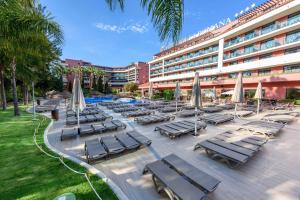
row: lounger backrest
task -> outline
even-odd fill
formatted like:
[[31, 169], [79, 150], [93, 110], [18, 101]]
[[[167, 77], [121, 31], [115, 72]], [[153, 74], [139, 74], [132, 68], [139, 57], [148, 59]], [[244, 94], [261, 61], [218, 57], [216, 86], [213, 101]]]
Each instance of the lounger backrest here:
[[177, 196], [180, 198], [178, 199], [187, 200], [200, 200], [204, 199], [205, 195], [206, 194], [189, 182], [175, 171], [159, 160], [159, 161], [154, 162], [146, 165], [146, 168], [161, 182]]
[[202, 189], [203, 189], [207, 192], [211, 192], [215, 190], [220, 181], [204, 172], [200, 170], [174, 154], [171, 154], [163, 158], [164, 163], [165, 162], [178, 172], [180, 174], [185, 176], [189, 181], [190, 182]]

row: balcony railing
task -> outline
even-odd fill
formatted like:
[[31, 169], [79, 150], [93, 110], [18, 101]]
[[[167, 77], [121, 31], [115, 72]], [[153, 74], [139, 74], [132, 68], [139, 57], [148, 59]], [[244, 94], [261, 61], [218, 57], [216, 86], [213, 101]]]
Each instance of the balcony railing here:
[[232, 46], [241, 42], [249, 40], [262, 35], [278, 30], [294, 24], [300, 22], [300, 15], [294, 18], [288, 19], [287, 21], [279, 23], [277, 23], [273, 26], [270, 28], [265, 30], [255, 31], [255, 33], [253, 35], [249, 36], [241, 37], [235, 40], [229, 41], [224, 44], [225, 49], [226, 48]]
[[250, 54], [258, 51], [265, 50], [271, 48], [277, 47], [282, 45], [291, 43], [295, 42], [300, 41], [300, 35], [296, 37], [285, 38], [287, 39], [282, 43], [282, 44], [275, 40], [274, 41], [263, 44], [262, 43], [260, 47], [255, 47], [249, 50], [242, 52], [237, 52], [229, 54], [224, 54], [223, 59], [225, 60], [233, 58], [244, 55]]

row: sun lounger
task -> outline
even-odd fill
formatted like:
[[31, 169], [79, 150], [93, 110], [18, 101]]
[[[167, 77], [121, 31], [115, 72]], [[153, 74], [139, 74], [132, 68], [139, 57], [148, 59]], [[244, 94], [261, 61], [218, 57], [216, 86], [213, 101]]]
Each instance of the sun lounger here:
[[183, 110], [195, 110], [195, 107], [193, 106], [185, 106], [184, 105]]
[[[184, 110], [179, 112], [178, 111], [178, 116], [181, 117], [191, 117], [195, 116], [195, 112], [197, 111], [189, 110]], [[197, 115], [200, 115], [204, 113], [203, 111], [198, 110], [197, 113]]]
[[[181, 122], [173, 122], [175, 123], [171, 123], [165, 124], [155, 127], [154, 131], [158, 131], [162, 134], [164, 134], [173, 139], [177, 137], [181, 136], [185, 134], [190, 133], [194, 134], [195, 128], [194, 126], [189, 124], [185, 124]], [[206, 127], [206, 123], [204, 126], [203, 123], [197, 123], [197, 131]]]
[[92, 139], [94, 140], [89, 140], [85, 142], [85, 153], [88, 164], [89, 163], [92, 161], [102, 158], [108, 155], [105, 149], [101, 143], [100, 143], [98, 139]]
[[219, 185], [220, 181], [204, 172], [200, 170], [174, 154], [170, 154], [162, 159], [162, 161], [166, 163], [168, 165], [178, 173], [183, 176], [190, 182], [199, 188], [206, 193], [210, 193], [214, 191], [217, 187]]
[[136, 131], [132, 131], [125, 133], [140, 143], [144, 145], [148, 145], [147, 146], [151, 145], [152, 141], [148, 138], [145, 136], [141, 134]]
[[135, 111], [124, 112], [121, 114], [125, 117], [135, 117], [149, 115], [153, 113], [152, 111], [146, 110], [139, 110]]
[[80, 123], [85, 123], [89, 121], [87, 119], [86, 116], [79, 116], [79, 119]]
[[269, 137], [272, 137], [276, 135], [284, 126], [284, 125], [279, 123], [273, 122], [269, 122], [261, 120], [256, 120], [258, 121], [252, 121], [248, 123], [244, 124], [239, 128], [242, 129], [243, 129], [257, 133], [260, 133], [265, 135]]
[[82, 126], [81, 124], [79, 129], [78, 127], [78, 132], [80, 136], [85, 136], [90, 135], [95, 133], [93, 126], [89, 124], [90, 125], [86, 125], [82, 124]]
[[[176, 111], [176, 108], [174, 107], [165, 107], [161, 109], [159, 109], [159, 112], [165, 113], [174, 112]], [[179, 107], [178, 110], [180, 110]]]
[[[241, 139], [240, 141], [255, 145], [260, 147], [266, 143], [267, 141], [268, 140], [264, 137], [255, 136], [251, 135], [252, 136], [247, 136]], [[227, 131], [225, 132], [220, 134], [219, 136], [223, 136], [227, 138], [237, 137], [239, 136], [238, 131]]]
[[155, 186], [159, 194], [162, 191], [166, 192], [170, 199], [194, 200], [204, 200], [205, 198], [205, 193], [187, 180], [182, 176], [172, 169], [162, 161], [159, 160], [152, 163], [146, 165], [144, 169], [143, 174], [150, 173], [152, 174], [152, 178]]
[[56, 107], [55, 105], [39, 105], [35, 107], [35, 111], [40, 113], [41, 112], [46, 112], [54, 110]]
[[173, 121], [175, 118], [175, 116], [165, 115], [148, 115], [150, 116], [138, 117], [133, 120], [136, 121], [138, 123], [143, 125], [148, 124], [160, 122], [168, 121], [172, 119]]
[[262, 120], [268, 121], [271, 122], [275, 122], [285, 124], [287, 124], [294, 120], [295, 117], [291, 115], [283, 114], [279, 115], [280, 114], [276, 115], [267, 115], [262, 118]]
[[213, 107], [208, 107], [200, 108], [200, 110], [205, 112], [208, 113], [221, 112], [223, 109], [219, 107], [215, 107], [217, 106]]
[[151, 104], [147, 106], [146, 107], [146, 108], [151, 110], [163, 108], [164, 106], [165, 105]]
[[119, 128], [124, 128], [125, 130], [126, 126], [126, 125], [120, 121], [118, 120], [111, 120], [113, 121], [104, 122], [103, 124], [107, 131], [108, 130], [117, 130]]
[[239, 152], [234, 151], [210, 142], [206, 140], [196, 144], [194, 150], [201, 148], [205, 150], [208, 156], [213, 157], [211, 158], [215, 159], [219, 158], [223, 160], [227, 163], [229, 167], [236, 167], [245, 163], [249, 160], [250, 156], [243, 154]]
[[77, 118], [75, 117], [67, 117], [66, 120], [66, 125], [73, 125], [77, 124]]
[[109, 155], [117, 154], [123, 152], [125, 149], [115, 137], [111, 136], [104, 136], [106, 137], [101, 137], [100, 142], [102, 143]]
[[122, 108], [114, 108], [113, 111], [117, 113], [119, 113], [131, 111], [136, 111], [140, 109], [136, 107], [127, 107], [129, 106]]
[[97, 118], [93, 115], [87, 115], [85, 116], [87, 121], [88, 122], [95, 122]]
[[66, 113], [66, 116], [69, 117], [75, 117], [76, 116], [76, 112], [72, 110], [68, 110]]
[[91, 125], [94, 130], [95, 133], [101, 133], [105, 131], [106, 129], [106, 127], [101, 123], [97, 124], [93, 124]]
[[233, 112], [229, 113], [232, 115], [236, 115], [238, 117], [246, 117], [251, 115], [255, 112], [252, 111], [243, 110], [237, 111], [235, 112], [237, 113]]
[[60, 140], [62, 141], [64, 140], [76, 138], [76, 137], [78, 134], [78, 130], [75, 128], [66, 128], [62, 129]]
[[217, 107], [219, 107], [223, 109], [224, 110], [230, 110], [235, 108], [235, 105], [233, 104], [220, 104], [222, 105], [217, 105]]
[[218, 114], [206, 114], [208, 115], [203, 115], [199, 117], [199, 119], [204, 121], [208, 123], [210, 123], [216, 125], [220, 123], [224, 123], [230, 121], [234, 119], [234, 117], [230, 115]]
[[115, 135], [116, 139], [128, 150], [135, 149], [139, 148], [141, 144], [127, 134], [126, 133], [123, 133]]

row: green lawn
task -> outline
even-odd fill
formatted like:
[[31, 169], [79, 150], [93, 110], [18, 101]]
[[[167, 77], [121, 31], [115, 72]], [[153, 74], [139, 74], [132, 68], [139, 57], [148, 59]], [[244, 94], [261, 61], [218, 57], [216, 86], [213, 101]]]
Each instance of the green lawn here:
[[[83, 176], [75, 174], [64, 167], [58, 160], [47, 157], [37, 149], [33, 142], [33, 133], [35, 125], [31, 120], [31, 115], [22, 110], [20, 117], [14, 117], [12, 108], [10, 108], [6, 111], [0, 111], [0, 186], [0, 199], [6, 200], [15, 199], [31, 199], [45, 199], [50, 200], [63, 193], [72, 192], [75, 194], [77, 199], [98, 199]], [[117, 198], [107, 185], [96, 176], [90, 175], [93, 184], [96, 188], [102, 199], [113, 200]], [[42, 125], [38, 134], [38, 143], [44, 146], [44, 149], [46, 149], [43, 143], [43, 131], [47, 126], [50, 120], [46, 119]], [[65, 161], [72, 167], [83, 172], [86, 170], [70, 161]], [[39, 120], [43, 119], [40, 115]]]

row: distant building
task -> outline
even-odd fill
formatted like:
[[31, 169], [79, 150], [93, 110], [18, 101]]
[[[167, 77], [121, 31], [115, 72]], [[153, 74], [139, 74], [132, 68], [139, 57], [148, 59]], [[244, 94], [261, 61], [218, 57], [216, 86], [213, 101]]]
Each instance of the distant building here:
[[[295, 97], [300, 98], [300, 0], [269, 0], [262, 4], [242, 12], [233, 20], [227, 20], [226, 23], [221, 22], [171, 47], [162, 49], [159, 53], [155, 54], [149, 64], [149, 81], [153, 83], [153, 87], [158, 90], [175, 88], [175, 82], [179, 81], [183, 90], [190, 91], [195, 72], [199, 72], [202, 90], [211, 90], [214, 86], [219, 94], [231, 90], [233, 90], [237, 73], [241, 72], [244, 77], [244, 85], [245, 93], [250, 96], [254, 95], [258, 81], [262, 81], [265, 98], [274, 99], [281, 99]], [[144, 84], [139, 87], [147, 89], [149, 84]]]
[[[63, 66], [72, 68], [73, 67], [83, 67], [81, 68], [94, 67], [99, 68], [105, 72], [105, 75], [103, 77], [103, 85], [107, 82], [109, 86], [113, 89], [118, 89], [116, 90], [122, 91], [125, 84], [129, 82], [134, 82], [138, 84], [143, 84], [149, 82], [149, 71], [148, 64], [143, 62], [134, 62], [127, 66], [121, 67], [111, 67], [105, 66], [95, 65], [89, 62], [81, 60], [70, 59], [66, 59], [62, 61]], [[65, 88], [68, 89], [72, 88], [72, 83], [74, 79], [74, 73], [69, 73], [63, 77], [64, 85]], [[93, 79], [94, 78], [92, 74], [86, 74], [85, 72], [84, 77], [83, 83], [84, 81], [84, 88], [91, 88]]]

